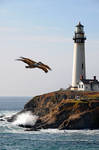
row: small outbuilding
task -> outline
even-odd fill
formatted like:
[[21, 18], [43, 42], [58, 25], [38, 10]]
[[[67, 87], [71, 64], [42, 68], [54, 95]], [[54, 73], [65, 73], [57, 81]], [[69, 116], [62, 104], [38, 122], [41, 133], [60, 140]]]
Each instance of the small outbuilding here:
[[84, 78], [80, 79], [80, 80], [78, 84], [78, 91], [99, 91], [99, 82], [96, 78], [96, 76], [94, 76], [94, 79], [82, 79]]

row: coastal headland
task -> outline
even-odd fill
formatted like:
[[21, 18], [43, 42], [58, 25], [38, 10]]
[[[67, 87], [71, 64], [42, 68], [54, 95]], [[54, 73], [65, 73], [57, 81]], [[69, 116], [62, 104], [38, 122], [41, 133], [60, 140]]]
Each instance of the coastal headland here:
[[23, 110], [15, 115], [8, 119], [8, 121], [12, 121], [15, 120], [18, 115], [24, 112], [26, 112], [31, 111], [33, 115], [39, 116], [38, 117], [38, 118], [35, 124], [36, 125], [30, 126], [32, 125], [25, 125], [20, 124], [20, 126], [30, 128], [29, 130], [35, 130], [51, 128], [66, 129], [99, 129], [99, 92], [94, 92], [76, 91], [64, 90], [60, 90], [58, 91], [57, 91], [41, 95], [33, 97], [33, 98], [26, 103]]

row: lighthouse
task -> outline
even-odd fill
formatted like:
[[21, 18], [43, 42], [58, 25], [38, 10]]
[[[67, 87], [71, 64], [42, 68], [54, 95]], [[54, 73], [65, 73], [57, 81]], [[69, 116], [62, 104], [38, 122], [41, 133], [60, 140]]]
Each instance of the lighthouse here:
[[99, 82], [96, 77], [95, 75], [93, 78], [94, 79], [86, 79], [86, 71], [85, 56], [85, 41], [86, 39], [84, 31], [84, 26], [79, 22], [80, 23], [76, 26], [76, 30], [75, 30], [73, 39], [74, 41], [74, 49], [73, 64], [72, 80], [72, 83], [71, 90], [86, 91], [98, 91], [99, 93]]
[[86, 79], [86, 71], [85, 56], [85, 41], [86, 39], [84, 31], [84, 26], [79, 22], [80, 23], [76, 26], [76, 30], [75, 30], [73, 39], [74, 41], [74, 52], [73, 61], [73, 65], [72, 80], [72, 90], [73, 90], [77, 89], [78, 85], [79, 82], [81, 78]]

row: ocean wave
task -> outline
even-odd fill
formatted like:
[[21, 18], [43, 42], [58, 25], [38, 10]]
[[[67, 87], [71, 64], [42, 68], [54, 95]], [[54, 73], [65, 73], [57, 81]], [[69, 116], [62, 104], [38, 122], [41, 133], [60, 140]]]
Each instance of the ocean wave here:
[[13, 123], [15, 125], [24, 125], [24, 126], [28, 125], [33, 126], [36, 122], [38, 118], [38, 116], [34, 115], [29, 111], [22, 113], [18, 115], [16, 119]]

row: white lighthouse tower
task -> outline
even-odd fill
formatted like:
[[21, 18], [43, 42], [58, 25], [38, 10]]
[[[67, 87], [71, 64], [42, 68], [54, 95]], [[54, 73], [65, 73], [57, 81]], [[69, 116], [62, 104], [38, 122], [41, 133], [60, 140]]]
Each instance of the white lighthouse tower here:
[[76, 27], [75, 34], [73, 38], [74, 42], [74, 53], [73, 62], [73, 66], [72, 81], [72, 88], [70, 89], [74, 90], [77, 89], [78, 85], [79, 82], [81, 77], [84, 79], [86, 79], [86, 73], [85, 58], [85, 42], [86, 38], [84, 34], [84, 29], [83, 31], [84, 26], [79, 22], [79, 23]]

